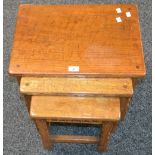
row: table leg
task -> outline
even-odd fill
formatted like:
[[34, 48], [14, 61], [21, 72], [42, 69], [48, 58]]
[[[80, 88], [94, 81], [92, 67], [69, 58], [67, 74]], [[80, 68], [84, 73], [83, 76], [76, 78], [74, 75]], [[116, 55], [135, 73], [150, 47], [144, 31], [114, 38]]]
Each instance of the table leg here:
[[108, 143], [109, 138], [111, 134], [111, 132], [113, 128], [113, 123], [111, 122], [106, 122], [103, 124], [102, 125], [100, 139], [98, 145], [98, 150], [101, 151], [106, 151]]
[[49, 132], [48, 127], [46, 120], [40, 120], [36, 119], [35, 122], [37, 128], [40, 134], [44, 148], [46, 149], [50, 149], [52, 145], [52, 142], [51, 141]]
[[118, 120], [117, 122], [114, 122], [113, 125], [112, 133], [114, 133], [116, 130], [118, 126], [118, 122], [119, 124]]
[[136, 86], [137, 80], [136, 78], [132, 78], [132, 80], [133, 90], [134, 90]]
[[121, 97], [120, 100], [120, 104], [121, 108], [120, 106], [121, 110], [121, 120], [124, 120], [125, 118], [126, 113], [128, 110], [129, 105], [130, 101], [130, 98], [128, 97]]

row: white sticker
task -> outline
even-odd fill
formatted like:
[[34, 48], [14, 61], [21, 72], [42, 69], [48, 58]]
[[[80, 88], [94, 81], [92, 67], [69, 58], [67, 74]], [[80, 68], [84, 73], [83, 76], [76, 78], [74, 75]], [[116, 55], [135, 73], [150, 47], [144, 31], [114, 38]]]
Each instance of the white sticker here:
[[123, 21], [122, 20], [120, 17], [119, 17], [117, 17], [116, 20], [118, 23]]
[[79, 72], [79, 66], [69, 66], [68, 69], [69, 72]]
[[126, 16], [129, 17], [131, 17], [131, 13], [130, 12], [126, 12]]
[[121, 8], [116, 8], [116, 12], [119, 13], [121, 13], [121, 11], [122, 13]]

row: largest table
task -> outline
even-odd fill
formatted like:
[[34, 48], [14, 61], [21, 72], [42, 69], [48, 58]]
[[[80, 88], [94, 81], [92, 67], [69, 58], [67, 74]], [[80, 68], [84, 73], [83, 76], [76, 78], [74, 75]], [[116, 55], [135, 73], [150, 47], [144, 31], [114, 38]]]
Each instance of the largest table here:
[[145, 74], [145, 69], [142, 44], [141, 40], [140, 27], [138, 16], [137, 7], [133, 5], [118, 4], [114, 5], [37, 5], [23, 4], [25, 5], [20, 5], [18, 13], [10, 62], [9, 69], [9, 73], [16, 76], [58, 76], [94, 77], [129, 77], [134, 78], [143, 77]]

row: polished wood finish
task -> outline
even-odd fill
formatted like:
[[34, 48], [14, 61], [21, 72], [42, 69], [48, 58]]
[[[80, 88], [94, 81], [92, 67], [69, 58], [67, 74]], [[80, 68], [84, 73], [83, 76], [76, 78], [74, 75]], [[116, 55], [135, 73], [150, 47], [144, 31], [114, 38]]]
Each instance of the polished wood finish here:
[[50, 134], [49, 134], [47, 122], [44, 120], [39, 120], [35, 119], [35, 123], [38, 130], [40, 134], [44, 148], [46, 149], [50, 149], [52, 145], [51, 139], [50, 138]]
[[109, 138], [111, 133], [113, 129], [113, 123], [111, 122], [107, 122], [102, 125], [102, 126], [100, 138], [98, 145], [98, 150], [101, 151], [106, 151], [108, 143]]
[[52, 142], [57, 143], [78, 143], [87, 144], [98, 143], [99, 139], [97, 137], [93, 136], [81, 136], [67, 135], [53, 135], [51, 136]]
[[115, 98], [93, 97], [78, 97], [50, 96], [32, 96], [30, 112], [31, 117], [34, 118], [49, 119], [70, 120], [92, 120], [98, 121], [107, 120], [111, 120], [116, 121], [120, 119], [120, 102], [119, 98]]
[[[9, 73], [14, 75], [55, 76], [102, 77], [140, 77], [145, 75], [145, 70], [142, 45], [141, 40], [139, 19], [136, 5], [130, 4], [125, 4], [103, 5], [99, 4], [87, 5], [43, 5], [21, 4], [19, 7], [15, 32], [9, 69]], [[79, 71], [73, 72], [69, 71], [69, 66], [79, 66]], [[127, 11], [131, 11], [131, 17], [127, 18], [125, 14]], [[118, 7], [122, 9], [122, 13], [119, 14], [115, 11]], [[122, 21], [121, 23], [116, 22], [116, 17], [121, 17]]]
[[62, 78], [42, 77], [22, 77], [20, 87], [20, 92], [24, 94], [33, 95], [66, 95], [71, 96], [69, 95], [80, 96], [127, 96], [127, 97], [132, 95], [133, 93], [132, 84], [132, 80], [129, 78]]

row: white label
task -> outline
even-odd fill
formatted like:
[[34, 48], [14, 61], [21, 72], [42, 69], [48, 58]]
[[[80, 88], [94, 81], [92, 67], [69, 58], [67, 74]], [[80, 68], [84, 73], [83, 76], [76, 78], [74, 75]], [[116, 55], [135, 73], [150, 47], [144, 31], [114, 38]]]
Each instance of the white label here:
[[126, 12], [126, 16], [129, 17], [131, 17], [131, 13], [130, 12]]
[[69, 72], [79, 72], [79, 66], [69, 66], [68, 69]]
[[122, 20], [120, 17], [119, 17], [117, 17], [116, 20], [118, 23], [123, 21]]
[[116, 8], [116, 12], [119, 13], [121, 13], [121, 11], [122, 13], [121, 8]]

